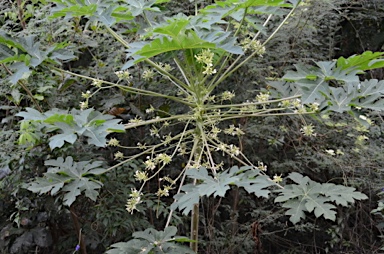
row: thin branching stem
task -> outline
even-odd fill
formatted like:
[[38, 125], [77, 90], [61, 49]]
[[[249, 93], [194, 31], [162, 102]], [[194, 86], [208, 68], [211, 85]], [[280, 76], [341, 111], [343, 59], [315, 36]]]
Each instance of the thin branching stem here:
[[[231, 75], [242, 66], [249, 61], [255, 57], [258, 53], [258, 51], [255, 51], [240, 63], [237, 62], [240, 61], [241, 57], [240, 55], [227, 69], [214, 84], [209, 87], [213, 90], [216, 87], [222, 82], [229, 76]], [[264, 42], [261, 46], [265, 46], [275, 35], [287, 21], [291, 16], [294, 12], [299, 4], [300, 4], [301, 0], [298, 1], [298, 2], [291, 10], [279, 25], [272, 33]]]

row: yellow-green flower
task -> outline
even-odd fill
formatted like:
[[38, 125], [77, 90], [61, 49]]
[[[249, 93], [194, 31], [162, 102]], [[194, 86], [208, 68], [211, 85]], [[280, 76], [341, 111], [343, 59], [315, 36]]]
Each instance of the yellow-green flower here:
[[138, 170], [136, 171], [134, 176], [137, 181], [139, 181], [139, 182], [148, 180], [148, 175], [147, 173], [143, 171]]
[[233, 92], [225, 91], [221, 94], [221, 99], [224, 100], [231, 100], [234, 96], [235, 98], [235, 94]]
[[112, 147], [120, 145], [119, 144], [119, 140], [115, 139], [117, 138], [113, 138], [109, 140], [108, 145], [108, 146], [112, 146]]
[[142, 78], [146, 81], [148, 81], [152, 79], [153, 79], [153, 78], [155, 75], [154, 71], [150, 69], [145, 69], [147, 70], [144, 70], [142, 74]]
[[96, 87], [99, 87], [99, 89], [102, 85], [102, 81], [100, 80], [93, 80], [92, 85]]
[[146, 167], [145, 169], [147, 169], [152, 170], [156, 168], [156, 164], [153, 159], [149, 159], [149, 157], [147, 157], [147, 159], [144, 163]]
[[279, 183], [283, 181], [282, 175], [281, 174], [279, 175], [274, 175], [273, 180], [275, 183]]
[[307, 125], [304, 125], [300, 130], [304, 136], [316, 136], [316, 134], [314, 130], [314, 126], [311, 124]]
[[114, 154], [114, 158], [115, 160], [122, 159], [124, 158], [124, 154], [121, 152], [119, 151]]

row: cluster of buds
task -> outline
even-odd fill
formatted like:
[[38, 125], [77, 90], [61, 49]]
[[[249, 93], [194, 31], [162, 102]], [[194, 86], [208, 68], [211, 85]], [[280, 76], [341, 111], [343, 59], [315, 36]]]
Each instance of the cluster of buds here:
[[151, 158], [148, 156], [146, 161], [144, 162], [146, 171], [147, 170], [154, 170], [159, 163], [162, 163], [162, 165], [166, 165], [170, 163], [172, 161], [172, 157], [171, 156], [164, 153], [159, 153], [161, 154], [157, 154], [155, 158]]
[[132, 188], [131, 191], [130, 197], [127, 202], [126, 206], [126, 210], [130, 213], [132, 214], [134, 210], [137, 210], [137, 205], [141, 203], [141, 198], [142, 194], [141, 192], [136, 190], [137, 189]]
[[235, 125], [230, 125], [229, 128], [225, 129], [224, 132], [226, 134], [234, 136], [240, 136], [246, 134], [238, 127], [233, 126]]
[[131, 80], [132, 78], [132, 77], [129, 71], [127, 70], [123, 71], [116, 71], [115, 73], [120, 80]]
[[239, 147], [236, 146], [232, 144], [228, 145], [224, 143], [221, 143], [217, 146], [216, 151], [222, 151], [227, 153], [232, 157], [238, 156], [241, 153]]
[[92, 96], [90, 91], [89, 90], [85, 92], [87, 93], [82, 93], [81, 97], [82, 96], [83, 99], [84, 97], [85, 101], [80, 102], [80, 109], [83, 110], [87, 109], [89, 106], [89, 98]]
[[247, 37], [243, 39], [240, 44], [242, 45], [242, 49], [246, 52], [250, 50], [251, 50], [257, 54], [257, 55], [262, 56], [264, 53], [265, 55], [266, 50], [265, 48], [259, 40], [252, 40], [251, 38]]
[[214, 53], [212, 53], [208, 48], [207, 50], [203, 50], [197, 55], [195, 55], [195, 58], [197, 62], [205, 65], [204, 68], [203, 74], [206, 75], [211, 75], [216, 73], [216, 69], [213, 69], [213, 59]]

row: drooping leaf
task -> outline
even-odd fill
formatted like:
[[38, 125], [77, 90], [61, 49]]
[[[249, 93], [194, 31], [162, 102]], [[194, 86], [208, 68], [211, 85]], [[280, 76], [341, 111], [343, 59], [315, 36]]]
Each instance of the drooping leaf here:
[[182, 193], [176, 194], [174, 197], [175, 201], [171, 206], [172, 211], [177, 209], [183, 213], [183, 214], [188, 215], [190, 211], [192, 211], [194, 205], [198, 203], [200, 198], [197, 188], [194, 185], [190, 184], [186, 184], [180, 189], [184, 192]]
[[256, 195], [257, 197], [261, 197], [268, 198], [269, 192], [271, 191], [267, 188], [275, 185], [268, 176], [262, 175], [256, 170], [249, 170], [241, 175], [241, 177], [235, 184], [239, 187], [243, 187], [248, 193], [252, 193]]
[[218, 174], [215, 179], [209, 175], [207, 170], [205, 167], [201, 167], [198, 169], [191, 169], [186, 172], [188, 177], [202, 181], [202, 183], [196, 185], [198, 192], [201, 196], [205, 196], [209, 197], [211, 195], [225, 197], [226, 191], [230, 188], [230, 184], [235, 182], [238, 177], [236, 176], [232, 176], [224, 172], [222, 174]]
[[240, 168], [235, 166], [222, 172], [216, 174], [214, 177], [209, 174], [206, 168], [202, 167], [198, 169], [189, 169], [186, 173], [188, 177], [198, 180], [197, 185], [187, 184], [182, 187], [182, 192], [174, 196], [175, 201], [170, 208], [174, 209], [178, 209], [187, 215], [193, 209], [193, 205], [199, 202], [199, 198], [203, 196], [209, 196], [211, 195], [224, 197], [226, 193], [230, 188], [233, 185], [244, 188], [247, 192], [252, 193], [259, 197], [267, 197], [270, 192], [267, 188], [275, 185], [275, 183], [266, 176], [261, 174], [259, 170], [246, 166]]

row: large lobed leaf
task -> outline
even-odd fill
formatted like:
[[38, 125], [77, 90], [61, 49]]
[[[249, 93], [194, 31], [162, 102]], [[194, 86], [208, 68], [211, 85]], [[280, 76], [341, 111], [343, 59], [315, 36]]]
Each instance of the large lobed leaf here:
[[191, 184], [184, 185], [181, 190], [184, 191], [174, 196], [175, 201], [170, 208], [174, 209], [178, 209], [186, 215], [193, 209], [193, 205], [199, 202], [199, 198], [203, 196], [217, 196], [224, 197], [226, 193], [230, 188], [231, 185], [235, 185], [239, 187], [243, 187], [246, 191], [260, 197], [267, 197], [270, 192], [267, 188], [276, 184], [267, 177], [267, 176], [260, 174], [260, 171], [247, 166], [240, 168], [236, 166], [216, 174], [214, 177], [210, 175], [205, 167], [202, 167], [198, 169], [189, 169], [186, 174], [190, 178], [198, 180], [198, 184], [195, 185]]
[[321, 184], [313, 181], [309, 178], [305, 177], [298, 173], [294, 172], [287, 177], [297, 184], [287, 184], [284, 189], [275, 191], [281, 194], [275, 198], [275, 202], [281, 202], [283, 207], [288, 208], [286, 215], [290, 215], [290, 221], [295, 224], [301, 220], [306, 218], [305, 212], [314, 213], [317, 218], [322, 216], [326, 219], [333, 220], [333, 222], [336, 218], [335, 204], [338, 205], [347, 206], [354, 203], [357, 200], [367, 199], [367, 196], [351, 187], [346, 187], [342, 185], [337, 185], [330, 183]]
[[[60, 44], [56, 44], [44, 49], [41, 47], [40, 43], [36, 38], [36, 36], [27, 36], [13, 37], [9, 35], [4, 31], [0, 29], [0, 63], [10, 64], [9, 68], [15, 72], [8, 78], [11, 83], [15, 84], [22, 79], [27, 79], [32, 72], [32, 69], [46, 61], [60, 63], [58, 60], [67, 60], [75, 58], [74, 54], [67, 50], [62, 49]], [[14, 52], [9, 50], [9, 48], [18, 48]]]
[[44, 194], [49, 193], [53, 196], [57, 195], [59, 192], [63, 193], [63, 204], [69, 206], [74, 202], [79, 195], [84, 192], [85, 196], [96, 202], [98, 191], [102, 186], [101, 182], [94, 179], [92, 177], [102, 174], [107, 170], [101, 167], [104, 162], [98, 161], [85, 161], [75, 162], [71, 156], [64, 158], [60, 157], [55, 160], [47, 160], [45, 163], [46, 166], [50, 166], [44, 176], [36, 178], [34, 181], [26, 186], [27, 189], [35, 193]]
[[66, 143], [73, 144], [81, 135], [87, 138], [88, 143], [100, 147], [104, 147], [107, 141], [106, 138], [110, 132], [124, 132], [125, 130], [123, 124], [119, 124], [121, 120], [113, 119], [114, 117], [110, 115], [103, 114], [93, 109], [79, 110], [74, 109], [69, 112], [63, 110], [53, 109], [44, 113], [41, 113], [31, 108], [26, 108], [26, 112], [21, 112], [16, 115], [22, 117], [24, 117], [24, 121], [37, 122], [44, 126], [46, 132], [54, 132], [58, 134], [49, 137], [49, 145], [51, 149], [60, 148]]
[[150, 253], [164, 253], [177, 254], [181, 253], [186, 254], [190, 254], [194, 253], [192, 250], [184, 246], [177, 244], [177, 242], [191, 242], [188, 238], [184, 237], [176, 236], [177, 228], [173, 226], [169, 226], [164, 229], [164, 231], [158, 231], [152, 228], [149, 228], [144, 231], [135, 232], [131, 235], [135, 238], [127, 242], [121, 242], [114, 244], [110, 247], [114, 248], [109, 250], [105, 254], [120, 254], [124, 253], [127, 254]]
[[281, 78], [285, 81], [270, 82], [269, 85], [275, 89], [276, 96], [287, 97], [287, 96], [300, 95], [303, 103], [319, 103], [322, 108], [340, 113], [348, 111], [350, 112], [357, 108], [363, 108], [375, 110], [384, 110], [384, 102], [383, 98], [384, 92], [384, 81], [380, 81], [373, 79], [360, 82], [358, 74], [368, 69], [380, 68], [384, 63], [384, 59], [380, 58], [383, 54], [379, 52], [373, 53], [368, 51], [360, 55], [353, 56], [347, 59], [341, 58], [336, 62], [316, 62], [317, 66], [295, 65], [296, 71], [289, 71]]

